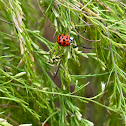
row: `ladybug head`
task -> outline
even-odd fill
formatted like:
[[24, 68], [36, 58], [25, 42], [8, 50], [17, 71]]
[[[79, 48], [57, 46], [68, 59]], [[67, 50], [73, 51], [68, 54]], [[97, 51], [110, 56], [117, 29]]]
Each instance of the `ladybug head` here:
[[69, 42], [71, 44], [75, 43], [74, 42], [74, 38], [72, 37], [70, 37]]

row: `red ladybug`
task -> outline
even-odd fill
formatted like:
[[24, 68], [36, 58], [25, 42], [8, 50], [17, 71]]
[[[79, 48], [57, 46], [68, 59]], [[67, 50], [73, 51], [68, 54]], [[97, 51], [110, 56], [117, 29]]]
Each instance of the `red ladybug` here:
[[69, 37], [71, 36], [64, 34], [60, 34], [62, 35], [59, 35], [57, 39], [57, 43], [62, 46], [68, 46], [72, 44], [73, 44], [74, 40], [73, 37]]

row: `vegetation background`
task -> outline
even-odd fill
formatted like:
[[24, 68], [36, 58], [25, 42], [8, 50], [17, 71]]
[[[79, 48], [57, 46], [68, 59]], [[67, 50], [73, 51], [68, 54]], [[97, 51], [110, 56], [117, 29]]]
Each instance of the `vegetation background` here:
[[[12, 125], [17, 126], [20, 124], [31, 124], [34, 126], [47, 125], [47, 123], [51, 126], [126, 126], [126, 120], [126, 64], [126, 5], [126, 0], [48, 0], [0, 0], [0, 118], [7, 120], [9, 124], [4, 124], [2, 120], [0, 125]], [[57, 36], [61, 34], [67, 34], [75, 38], [75, 43], [68, 47], [61, 47], [56, 42]], [[85, 49], [81, 47], [73, 48], [75, 45], [82, 45], [86, 47], [90, 47], [93, 49]], [[57, 71], [58, 70], [57, 76], [54, 78]]]

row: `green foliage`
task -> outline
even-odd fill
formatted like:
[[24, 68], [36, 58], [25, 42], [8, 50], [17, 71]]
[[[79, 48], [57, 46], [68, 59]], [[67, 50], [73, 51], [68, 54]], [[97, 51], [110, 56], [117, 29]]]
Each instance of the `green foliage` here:
[[[91, 1], [83, 0], [44, 0], [36, 1], [26, 0], [0, 0], [0, 70], [0, 105], [1, 109], [0, 113], [0, 117], [3, 118], [13, 125], [17, 125], [25, 123], [31, 123], [34, 125], [44, 125], [47, 123], [53, 126], [91, 126], [95, 125], [100, 126], [102, 125], [107, 126], [115, 126], [126, 125], [126, 105], [125, 101], [126, 85], [125, 86], [126, 78], [125, 56], [126, 42], [126, 13], [125, 15], [126, 6], [123, 2], [116, 0], [89, 0]], [[51, 24], [49, 25], [55, 29], [55, 35], [63, 34], [67, 34], [74, 37], [75, 43], [67, 47], [63, 47], [46, 39], [44, 36], [44, 28], [45, 24]], [[93, 49], [88, 50], [81, 47], [73, 48], [77, 45], [85, 45]], [[57, 76], [54, 75], [56, 71]]]

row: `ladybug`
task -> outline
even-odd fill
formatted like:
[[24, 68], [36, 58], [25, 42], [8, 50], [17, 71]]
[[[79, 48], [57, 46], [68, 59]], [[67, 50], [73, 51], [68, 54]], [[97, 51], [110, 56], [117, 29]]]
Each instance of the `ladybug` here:
[[69, 45], [73, 44], [74, 40], [74, 38], [69, 36], [70, 35], [64, 34], [60, 34], [62, 35], [59, 35], [57, 39], [57, 43], [62, 46], [71, 46]]

